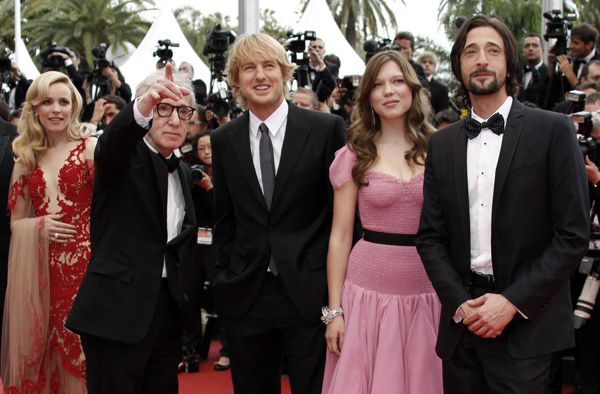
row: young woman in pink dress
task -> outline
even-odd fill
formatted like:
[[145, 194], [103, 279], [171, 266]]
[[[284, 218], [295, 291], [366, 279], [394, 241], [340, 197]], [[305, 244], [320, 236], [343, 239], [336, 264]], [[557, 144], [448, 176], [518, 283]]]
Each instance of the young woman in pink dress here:
[[[427, 141], [434, 129], [427, 121], [428, 103], [416, 74], [406, 59], [397, 51], [386, 51], [371, 57], [356, 94], [357, 103], [348, 132], [348, 145], [338, 151], [329, 171], [334, 191], [334, 215], [328, 255], [329, 310], [324, 312], [325, 320], [331, 319], [327, 326], [326, 335], [328, 350], [323, 388], [323, 394], [442, 394], [442, 365], [434, 351], [440, 314], [440, 304], [422, 265], [414, 244], [414, 235], [417, 231], [422, 203], [422, 185]], [[365, 236], [352, 248], [353, 226], [357, 202]]]
[[82, 104], [81, 97], [67, 76], [58, 72], [48, 72], [39, 76], [29, 88], [18, 129], [19, 135], [13, 143], [13, 150], [17, 158], [14, 168], [8, 206], [10, 210], [12, 232], [9, 255], [8, 278], [2, 339], [1, 372], [4, 393], [41, 393], [82, 394], [87, 392], [85, 380], [85, 363], [79, 337], [65, 328], [64, 323], [87, 267], [90, 256], [90, 208], [94, 170], [93, 159], [96, 138], [86, 138], [78, 119]]

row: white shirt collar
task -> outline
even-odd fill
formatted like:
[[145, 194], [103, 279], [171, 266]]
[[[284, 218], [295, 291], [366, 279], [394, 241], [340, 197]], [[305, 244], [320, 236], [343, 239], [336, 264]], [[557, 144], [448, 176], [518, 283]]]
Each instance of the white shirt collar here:
[[433, 79], [433, 74], [430, 75], [426, 77], [426, 78], [428, 82], [431, 82], [432, 77]]
[[269, 130], [272, 135], [276, 135], [280, 128], [283, 123], [287, 117], [289, 109], [289, 106], [286, 100], [283, 100], [280, 106], [264, 121], [262, 121], [255, 115], [249, 110], [250, 121], [249, 122], [250, 131], [255, 138], [257, 135], [260, 124], [264, 122], [267, 126]]
[[[504, 103], [493, 113], [499, 113], [503, 116], [505, 124], [506, 126], [506, 124], [510, 110], [512, 106], [513, 98], [510, 96], [508, 96]], [[480, 123], [485, 122], [490, 118], [484, 119], [479, 116], [472, 109], [471, 114], [471, 115], [473, 119], [479, 121]]]
[[594, 47], [592, 51], [591, 51], [589, 55], [582, 59], [583, 60], [584, 60], [588, 63], [589, 63], [595, 54], [596, 50]]

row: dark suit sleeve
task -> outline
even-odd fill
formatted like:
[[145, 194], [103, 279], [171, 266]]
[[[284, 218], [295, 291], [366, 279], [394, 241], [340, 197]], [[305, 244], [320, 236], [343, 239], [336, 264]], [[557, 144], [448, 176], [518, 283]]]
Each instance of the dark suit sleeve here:
[[214, 132], [211, 135], [212, 159], [213, 192], [214, 202], [214, 242], [217, 246], [217, 261], [215, 269], [215, 278], [219, 276], [219, 272], [229, 267], [230, 258], [232, 245], [235, 240], [235, 232], [236, 218], [232, 200], [225, 177], [225, 172], [223, 163], [224, 157], [222, 156], [223, 146], [219, 145], [226, 142], [226, 132], [220, 133]]
[[329, 169], [335, 157], [335, 152], [346, 144], [346, 125], [343, 119], [339, 116], [335, 116], [335, 120], [332, 124], [332, 129], [329, 135], [326, 159], [327, 161], [325, 166], [326, 174], [326, 178], [328, 181], [328, 200], [330, 207], [332, 213], [333, 211], [333, 189], [329, 180]]
[[551, 244], [544, 250], [540, 257], [529, 266], [522, 267], [511, 284], [501, 293], [533, 322], [537, 321], [543, 312], [577, 267], [588, 248], [589, 240], [589, 207], [587, 177], [583, 157], [576, 141], [574, 127], [568, 117], [559, 116], [550, 135], [551, 141], [547, 165], [549, 201], [554, 233]]
[[111, 178], [120, 174], [122, 170], [129, 162], [134, 149], [148, 131], [148, 130], [138, 125], [134, 118], [133, 106], [135, 102], [132, 102], [119, 112], [106, 128], [100, 137], [97, 144], [94, 157], [96, 170], [95, 177], [99, 177], [101, 181], [107, 181]]
[[428, 151], [425, 166], [425, 173], [423, 191], [424, 199], [416, 243], [417, 248], [429, 278], [433, 285], [445, 311], [448, 323], [462, 303], [472, 298], [462, 281], [455, 268], [450, 251], [451, 236], [440, 201], [440, 195], [446, 191], [440, 189], [436, 177], [435, 158], [437, 135], [433, 134], [428, 145]]

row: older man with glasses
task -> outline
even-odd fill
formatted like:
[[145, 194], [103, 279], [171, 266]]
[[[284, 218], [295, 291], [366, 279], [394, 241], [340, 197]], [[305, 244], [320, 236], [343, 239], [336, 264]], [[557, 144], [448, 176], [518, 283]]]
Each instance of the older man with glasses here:
[[66, 323], [68, 328], [80, 334], [86, 358], [87, 384], [89, 393], [116, 394], [151, 393], [174, 394], [178, 392], [177, 365], [180, 360], [182, 326], [192, 332], [199, 319], [191, 307], [178, 278], [180, 272], [190, 264], [194, 237], [196, 233], [195, 216], [190, 190], [191, 172], [173, 153], [184, 141], [190, 119], [195, 111], [193, 90], [188, 78], [177, 72], [167, 63], [165, 69], [156, 71], [137, 87], [138, 98], [115, 116], [99, 139], [95, 156], [95, 175], [91, 217], [91, 261]]

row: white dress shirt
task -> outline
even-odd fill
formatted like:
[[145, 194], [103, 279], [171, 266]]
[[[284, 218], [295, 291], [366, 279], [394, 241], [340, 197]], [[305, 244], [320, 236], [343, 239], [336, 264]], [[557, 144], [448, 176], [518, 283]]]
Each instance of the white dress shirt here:
[[[176, 237], [181, 231], [185, 213], [185, 202], [179, 177], [178, 172], [168, 173], [167, 202], [167, 242]], [[149, 123], [153, 115], [153, 110], [148, 117], [144, 117], [139, 111], [137, 107], [137, 99], [134, 105], [134, 118], [140, 127], [149, 128]], [[144, 136], [144, 141], [150, 150], [158, 155], [158, 152], [148, 141]], [[162, 277], [166, 278], [167, 276], [165, 260], [163, 263]], [[173, 157], [173, 152], [169, 157]]]
[[[486, 274], [493, 274], [491, 248], [492, 208], [496, 169], [504, 134], [498, 135], [494, 134], [489, 128], [484, 128], [478, 137], [468, 141], [467, 148], [467, 166], [471, 246], [471, 270]], [[506, 124], [512, 104], [513, 98], [509, 96], [496, 112], [502, 115]], [[489, 119], [482, 119], [472, 110], [472, 119], [483, 122]]]
[[[581, 60], [587, 61], [586, 62], [586, 64], [589, 64], [595, 54], [596, 50], [595, 47], [590, 53], [590, 54]], [[580, 79], [581, 77], [581, 73], [583, 68], [585, 64], [580, 64], [579, 69], [578, 67], [577, 78]]]
[[261, 189], [264, 193], [260, 160], [259, 146], [261, 135], [259, 129], [260, 123], [265, 123], [269, 130], [270, 137], [272, 142], [274, 159], [275, 173], [276, 175], [278, 170], [287, 123], [287, 117], [289, 108], [287, 101], [283, 100], [282, 104], [263, 122], [250, 111], [249, 112], [250, 119], [249, 124], [250, 149], [255, 170]]

